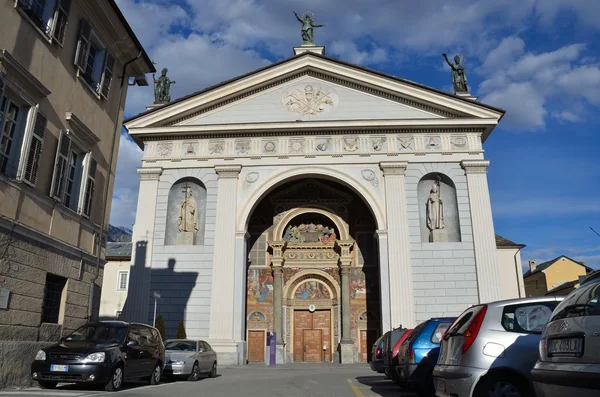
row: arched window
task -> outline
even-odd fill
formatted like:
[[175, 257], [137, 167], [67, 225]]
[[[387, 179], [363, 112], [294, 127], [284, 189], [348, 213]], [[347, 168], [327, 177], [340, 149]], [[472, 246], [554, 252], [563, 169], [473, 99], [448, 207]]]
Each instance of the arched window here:
[[418, 183], [418, 190], [419, 210], [421, 237], [421, 242], [461, 242], [459, 214], [457, 202], [456, 189], [454, 183], [448, 176], [438, 173], [431, 173], [424, 176]]
[[206, 209], [206, 189], [200, 181], [194, 178], [189, 177], [178, 180], [171, 188], [169, 192], [165, 236], [165, 245], [203, 245], [204, 240]]

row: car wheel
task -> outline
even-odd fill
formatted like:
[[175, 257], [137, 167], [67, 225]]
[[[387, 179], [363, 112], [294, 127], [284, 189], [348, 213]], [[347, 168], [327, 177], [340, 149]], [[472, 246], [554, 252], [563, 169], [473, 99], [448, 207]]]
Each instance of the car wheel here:
[[478, 385], [474, 394], [474, 397], [526, 397], [532, 394], [525, 383], [517, 377], [509, 375], [493, 375], [487, 378], [484, 378], [482, 382]]
[[110, 392], [117, 391], [121, 388], [124, 380], [124, 373], [122, 365], [118, 365], [113, 371], [112, 375], [110, 379], [105, 386], [105, 390]]
[[217, 376], [217, 364], [215, 361], [213, 364], [210, 372], [209, 375], [210, 378], [216, 378]]
[[195, 362], [193, 366], [192, 371], [189, 377], [188, 376], [188, 381], [196, 381], [199, 379], [200, 375], [200, 370], [198, 362]]
[[40, 381], [38, 382], [41, 389], [53, 389], [57, 387], [58, 382]]
[[152, 385], [157, 385], [160, 383], [160, 379], [162, 374], [161, 367], [160, 363], [157, 363], [155, 366], [153, 371], [149, 379], [149, 384]]

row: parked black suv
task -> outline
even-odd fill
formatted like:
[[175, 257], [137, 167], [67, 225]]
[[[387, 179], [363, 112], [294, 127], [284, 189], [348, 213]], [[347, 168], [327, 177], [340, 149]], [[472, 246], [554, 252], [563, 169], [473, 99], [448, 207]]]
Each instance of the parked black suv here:
[[104, 384], [107, 391], [119, 390], [125, 380], [147, 378], [150, 384], [159, 384], [165, 357], [163, 342], [157, 329], [147, 325], [115, 321], [85, 324], [55, 345], [39, 351], [31, 367], [32, 378], [38, 382], [41, 388], [48, 389], [55, 388], [58, 382], [73, 383], [93, 383]]

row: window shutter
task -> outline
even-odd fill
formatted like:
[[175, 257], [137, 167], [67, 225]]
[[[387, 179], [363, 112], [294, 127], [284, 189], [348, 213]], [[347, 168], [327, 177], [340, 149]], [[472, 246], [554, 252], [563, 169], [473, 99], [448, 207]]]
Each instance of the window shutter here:
[[109, 92], [112, 79], [113, 75], [114, 59], [107, 50], [106, 55], [105, 64], [100, 93], [105, 100], [108, 99]]
[[[3, 74], [1, 72], [0, 75], [0, 103], [1, 105], [2, 95], [3, 97], [4, 88], [5, 84], [4, 79], [5, 78]], [[1, 108], [0, 110], [1, 112]]]
[[63, 132], [60, 136], [59, 142], [57, 148], [51, 194], [52, 197], [62, 202], [64, 193], [64, 182], [66, 175], [69, 155], [71, 143], [71, 139]]
[[96, 172], [97, 164], [96, 160], [90, 155], [90, 159], [88, 168], [86, 184], [85, 190], [84, 203], [83, 214], [90, 218], [92, 206], [93, 195], [95, 188], [95, 176]]
[[44, 137], [47, 125], [47, 118], [38, 112], [36, 115], [30, 143], [25, 166], [24, 180], [28, 181], [34, 185], [36, 184], [40, 158], [42, 153]]
[[54, 17], [54, 21], [55, 21], [52, 34], [53, 38], [62, 45], [64, 44], [64, 40], [68, 23], [68, 18], [71, 4], [71, 0], [57, 0], [55, 12]]
[[74, 62], [78, 69], [83, 73], [85, 73], [87, 64], [87, 59], [90, 47], [91, 28], [89, 24], [85, 19], [81, 19], [80, 23], [79, 36]]

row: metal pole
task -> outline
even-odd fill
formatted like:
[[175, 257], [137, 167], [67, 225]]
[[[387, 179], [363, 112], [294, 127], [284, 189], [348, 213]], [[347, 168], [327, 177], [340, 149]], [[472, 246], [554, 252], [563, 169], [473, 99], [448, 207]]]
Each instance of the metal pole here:
[[154, 307], [154, 312], [153, 323], [153, 327], [155, 327], [156, 320], [157, 306], [157, 298], [155, 295], [154, 300], [155, 298]]

